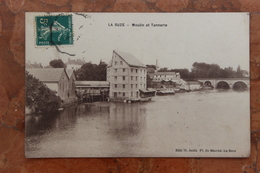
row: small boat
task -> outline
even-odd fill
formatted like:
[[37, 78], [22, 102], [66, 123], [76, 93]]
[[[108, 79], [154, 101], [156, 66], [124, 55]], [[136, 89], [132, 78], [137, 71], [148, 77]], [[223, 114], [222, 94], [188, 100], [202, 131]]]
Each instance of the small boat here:
[[171, 95], [175, 94], [175, 91], [172, 89], [163, 89], [158, 91], [157, 90], [157, 95]]
[[141, 100], [139, 99], [128, 99], [126, 100], [123, 101], [127, 103], [132, 103], [139, 102]]
[[144, 97], [139, 99], [141, 100], [139, 101], [143, 102], [147, 102], [152, 100], [152, 97]]
[[174, 88], [175, 93], [176, 92], [178, 92], [182, 89], [178, 88]]
[[63, 111], [64, 109], [65, 108], [62, 107], [58, 108], [58, 111]]

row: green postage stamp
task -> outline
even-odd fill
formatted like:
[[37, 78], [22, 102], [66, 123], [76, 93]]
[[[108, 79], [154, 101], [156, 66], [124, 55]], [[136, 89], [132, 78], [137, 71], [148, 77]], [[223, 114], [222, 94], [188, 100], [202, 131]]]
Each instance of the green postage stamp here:
[[36, 25], [36, 45], [39, 46], [63, 45], [71, 45], [73, 44], [73, 40], [72, 19], [72, 15], [54, 15], [50, 16], [37, 16], [35, 17]]

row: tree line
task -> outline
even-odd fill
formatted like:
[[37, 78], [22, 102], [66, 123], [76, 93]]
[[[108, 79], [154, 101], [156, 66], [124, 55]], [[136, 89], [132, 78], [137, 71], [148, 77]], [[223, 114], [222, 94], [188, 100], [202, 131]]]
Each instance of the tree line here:
[[240, 64], [235, 71], [232, 67], [222, 68], [219, 65], [215, 64], [209, 64], [202, 62], [196, 62], [194, 63], [193, 63], [191, 71], [185, 68], [183, 69], [169, 69], [165, 67], [158, 70], [160, 72], [168, 72], [170, 71], [175, 72], [179, 72], [182, 79], [187, 79], [206, 78], [239, 78], [248, 77], [249, 74], [248, 71], [244, 70], [241, 69]]
[[[236, 70], [235, 70], [231, 67], [221, 68], [219, 65], [215, 64], [208, 64], [204, 62], [194, 62], [190, 72], [187, 68], [179, 69], [168, 69], [167, 67], [161, 68], [157, 71], [162, 72], [179, 72], [181, 77], [181, 78], [186, 79], [207, 78], [239, 78], [248, 77], [249, 74], [248, 71], [244, 70], [241, 69], [240, 65], [238, 66]], [[90, 62], [86, 63], [79, 69], [75, 71], [76, 76], [77, 80], [98, 81], [105, 81], [106, 79], [106, 71], [107, 65], [104, 61], [103, 63], [101, 60], [99, 64], [93, 64]], [[54, 60], [50, 61], [49, 65], [55, 68], [63, 68], [67, 66], [60, 59], [58, 60]], [[155, 71], [156, 67], [155, 65], [145, 65], [148, 67], [148, 71], [153, 72]]]

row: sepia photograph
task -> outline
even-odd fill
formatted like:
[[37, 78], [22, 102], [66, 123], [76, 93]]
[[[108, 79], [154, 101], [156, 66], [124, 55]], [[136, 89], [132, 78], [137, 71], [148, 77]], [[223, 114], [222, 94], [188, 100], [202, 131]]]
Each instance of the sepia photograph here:
[[26, 12], [26, 37], [25, 76], [26, 89], [25, 126], [25, 157], [30, 158], [118, 157], [250, 157], [250, 112], [249, 13], [60, 13]]

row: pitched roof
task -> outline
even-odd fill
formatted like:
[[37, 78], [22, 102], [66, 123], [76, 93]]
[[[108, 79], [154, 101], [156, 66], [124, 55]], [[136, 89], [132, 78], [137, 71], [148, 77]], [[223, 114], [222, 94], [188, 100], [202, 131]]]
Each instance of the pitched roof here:
[[40, 81], [45, 82], [57, 82], [59, 81], [61, 77], [63, 72], [65, 72], [66, 73], [64, 69], [65, 68], [32, 68], [30, 69], [26, 69], [27, 71], [35, 77], [39, 79]]
[[177, 73], [175, 72], [156, 72], [153, 74], [158, 75], [175, 75]]
[[71, 77], [74, 72], [74, 70], [72, 69], [66, 69], [66, 72], [69, 78], [71, 78]]
[[117, 50], [115, 51], [114, 49], [113, 53], [114, 52], [118, 55], [125, 61], [126, 61], [126, 63], [130, 66], [145, 67], [146, 67], [146, 66], [131, 54], [130, 53], [122, 52]]

